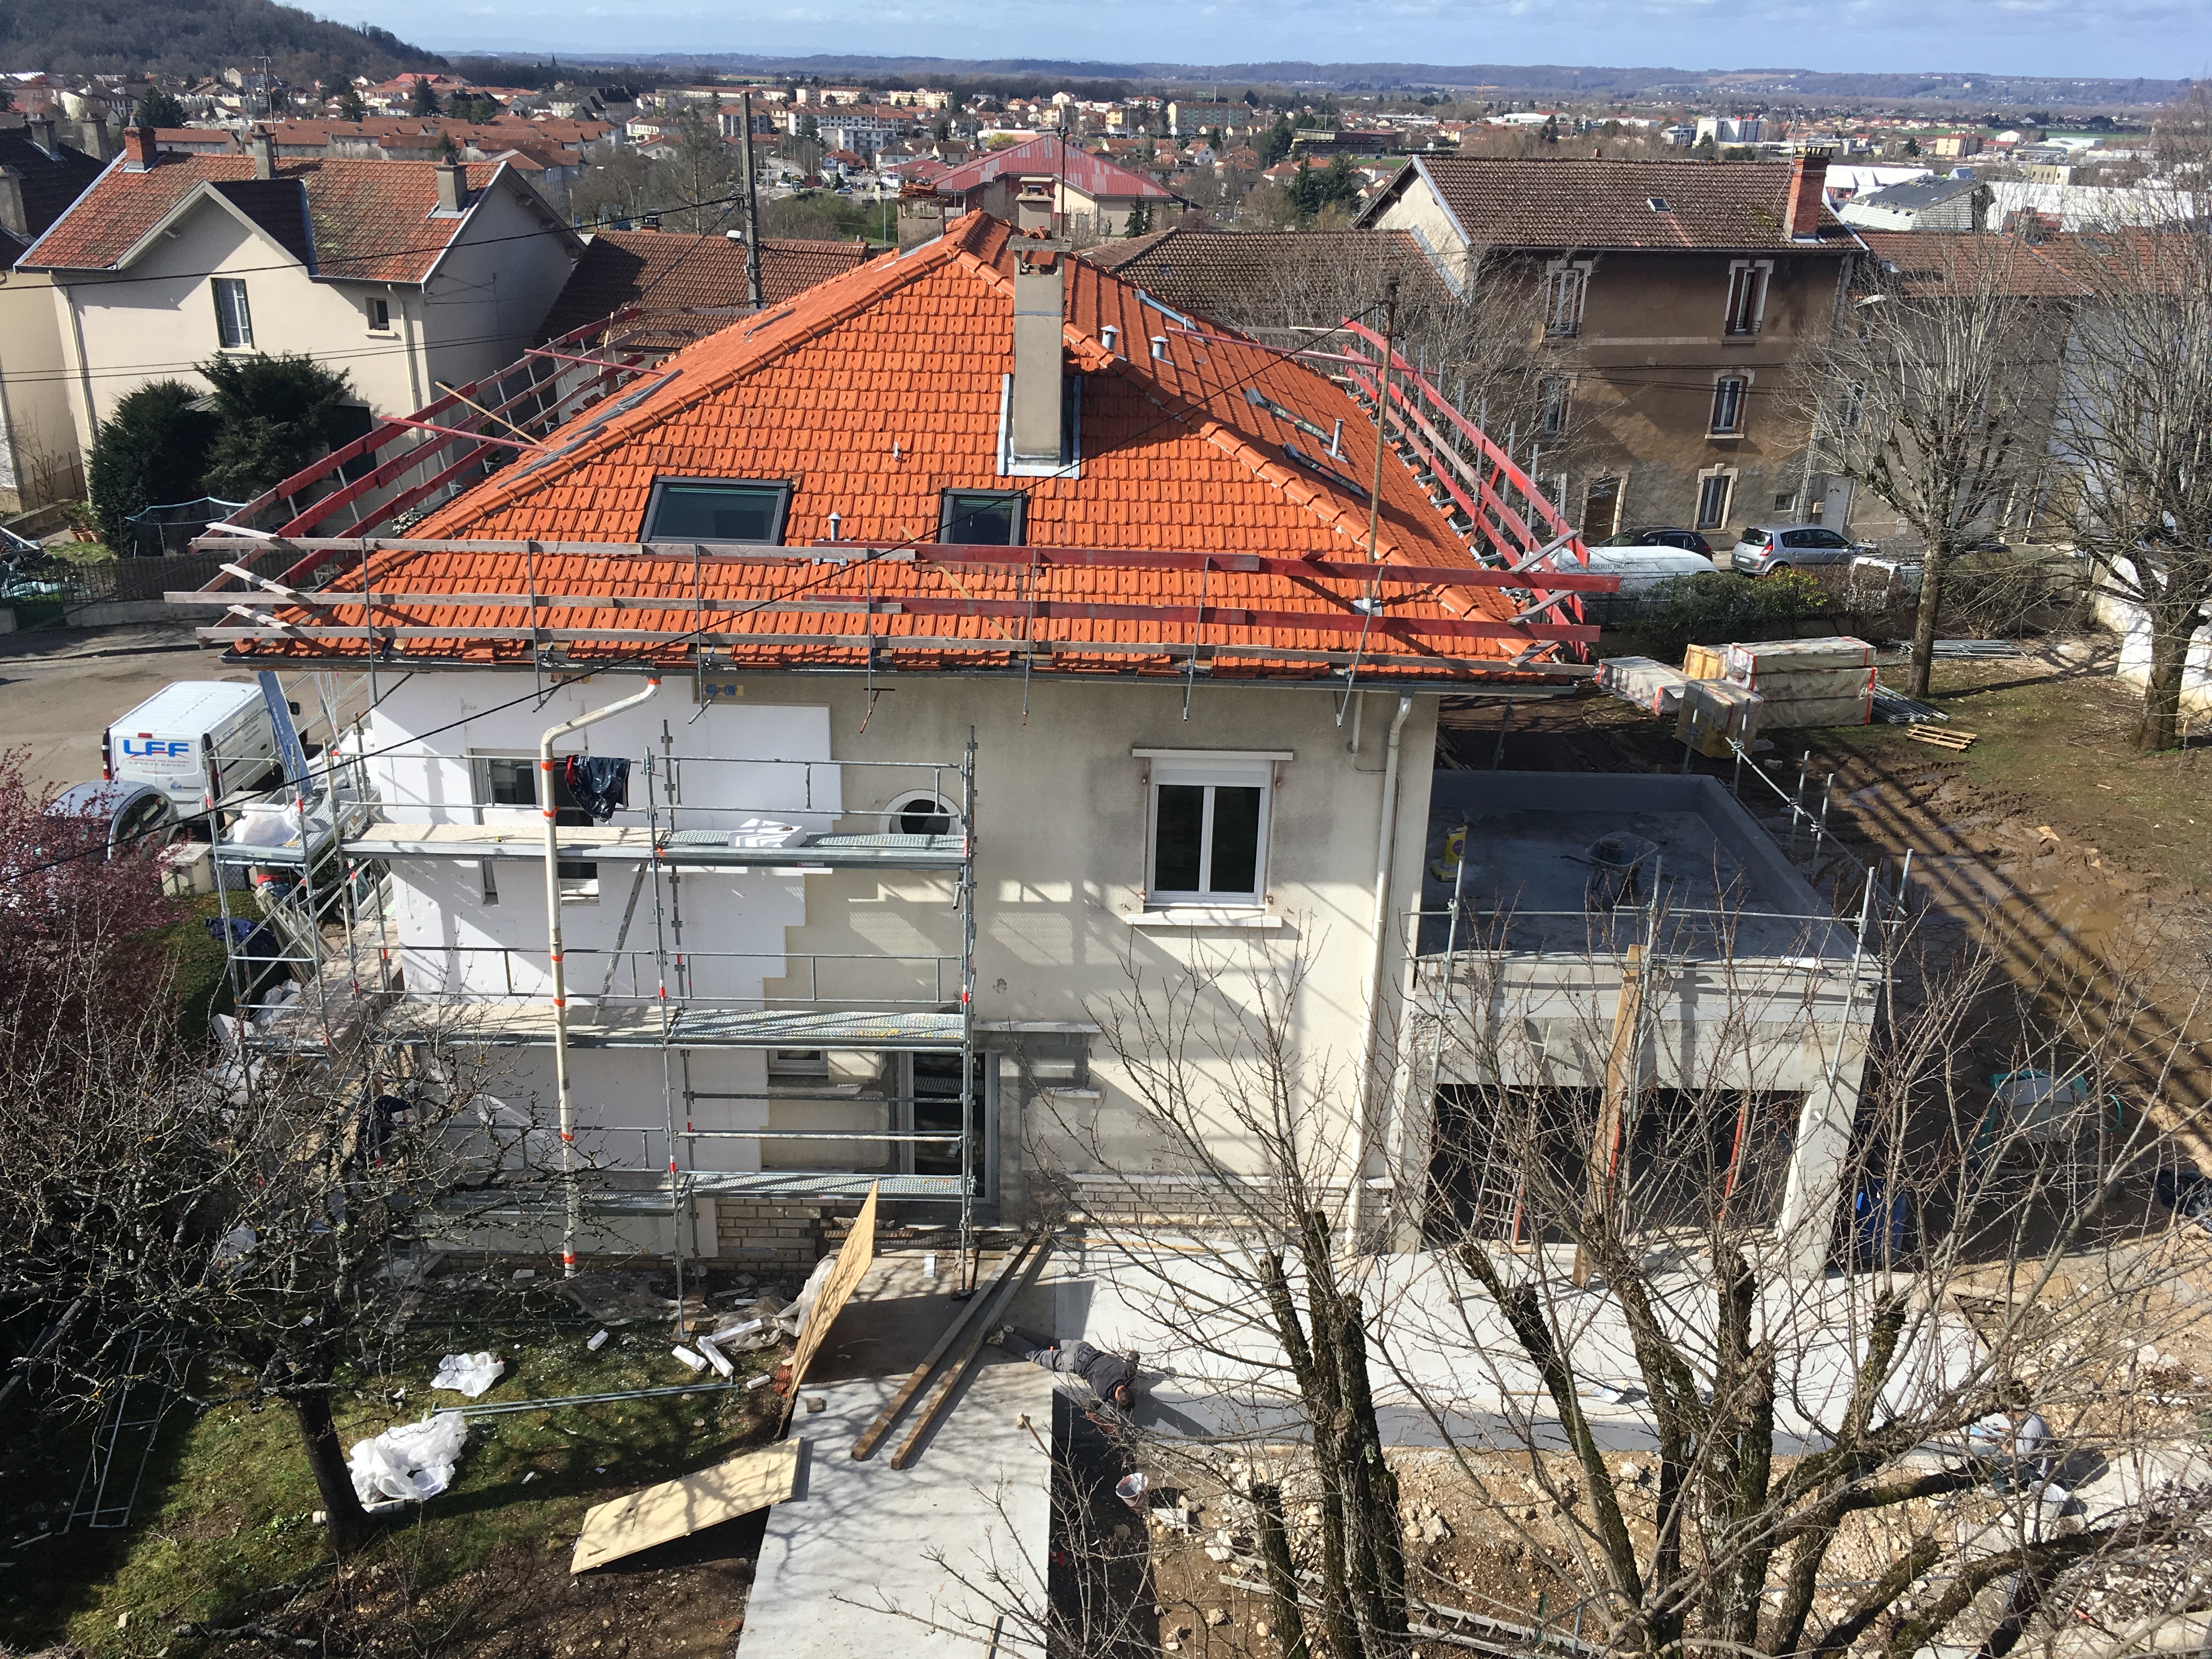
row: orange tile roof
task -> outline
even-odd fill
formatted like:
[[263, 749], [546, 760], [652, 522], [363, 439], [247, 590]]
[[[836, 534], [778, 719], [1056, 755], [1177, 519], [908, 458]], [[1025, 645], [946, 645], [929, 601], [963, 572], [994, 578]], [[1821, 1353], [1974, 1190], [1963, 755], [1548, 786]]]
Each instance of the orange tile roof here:
[[[1333, 671], [1317, 654], [1365, 648], [1398, 673], [1466, 678], [1471, 659], [1497, 666], [1534, 641], [1586, 637], [1547, 618], [1522, 629], [1509, 623], [1518, 604], [1492, 585], [1407, 467], [1386, 455], [1376, 550], [1385, 562], [1470, 573], [1464, 587], [1424, 575], [1383, 586], [1380, 615], [1353, 608], [1365, 589], [1358, 576], [1293, 562], [1364, 560], [1375, 447], [1370, 416], [1323, 376], [1244, 337], [1190, 327], [1125, 281], [1067, 258], [1065, 349], [1080, 383], [1080, 465], [1049, 477], [1009, 479], [997, 472], [1002, 380], [1012, 372], [1012, 232], [977, 213], [931, 245], [862, 265], [668, 358], [652, 386], [580, 417], [410, 532], [422, 541], [467, 541], [468, 548], [388, 547], [319, 590], [319, 608], [275, 608], [292, 624], [360, 629], [362, 580], [376, 593], [374, 625], [410, 629], [388, 648], [398, 659], [470, 664], [530, 662], [530, 628], [580, 630], [569, 659], [607, 661], [640, 655], [688, 668], [690, 631], [713, 635], [716, 666], [857, 666], [872, 635], [880, 666], [974, 665], [974, 653], [1018, 662], [1024, 638], [1097, 647], [1054, 653], [1054, 665], [1121, 672], [1182, 673], [1196, 645], [1216, 652], [1211, 672], [1322, 678]], [[639, 542], [654, 479], [671, 477], [790, 481], [786, 546], [734, 555], [578, 546]], [[1024, 488], [1030, 550], [933, 548], [939, 491]], [[251, 654], [359, 654], [365, 642], [351, 638], [249, 644]], [[1286, 456], [1286, 444], [1317, 458], [1340, 420], [1341, 454], [1316, 471]], [[1212, 555], [1208, 568], [1159, 568], [1159, 555]], [[504, 639], [439, 635], [440, 627], [510, 629]], [[833, 512], [846, 549], [826, 551]], [[467, 594], [447, 603], [396, 595]]]
[[[252, 158], [243, 155], [164, 154], [146, 171], [132, 173], [116, 161], [27, 252], [21, 263], [33, 269], [114, 270], [157, 224], [199, 186], [210, 186], [238, 204], [320, 276], [414, 283], [425, 280], [467, 217], [433, 217], [437, 201], [433, 163], [426, 161], [279, 158], [271, 180], [255, 180]], [[499, 162], [467, 163], [464, 169], [471, 194], [485, 190], [501, 168]], [[300, 233], [302, 204], [313, 234], [312, 254]]]

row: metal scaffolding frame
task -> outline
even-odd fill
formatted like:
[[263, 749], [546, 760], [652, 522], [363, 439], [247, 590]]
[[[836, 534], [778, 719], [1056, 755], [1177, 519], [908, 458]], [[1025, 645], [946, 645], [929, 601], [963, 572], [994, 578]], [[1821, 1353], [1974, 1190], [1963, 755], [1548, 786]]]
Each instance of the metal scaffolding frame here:
[[[586, 1208], [601, 1217], [665, 1215], [680, 1275], [687, 1211], [699, 1199], [737, 1195], [789, 1202], [858, 1200], [875, 1184], [887, 1199], [957, 1206], [961, 1248], [970, 1244], [988, 1171], [975, 1020], [976, 738], [954, 760], [902, 762], [679, 754], [665, 720], [658, 747], [644, 755], [642, 824], [557, 830], [559, 860], [629, 870], [633, 878], [613, 949], [569, 949], [588, 1007], [571, 1013], [570, 1048], [655, 1049], [661, 1054], [663, 1123], [595, 1125], [599, 1137], [641, 1136], [636, 1163], [594, 1164]], [[213, 860], [241, 1059], [338, 1057], [364, 1036], [371, 1052], [423, 1039], [431, 1024], [415, 1011], [461, 1009], [460, 1040], [483, 1047], [539, 1048], [553, 1042], [550, 1001], [517, 985], [516, 963], [545, 956], [542, 947], [405, 943], [391, 917], [395, 863], [543, 864], [542, 833], [518, 823], [393, 823], [367, 771], [370, 758], [469, 765], [469, 757], [396, 748], [368, 755], [356, 720], [349, 752], [326, 673], [313, 676], [330, 733], [316, 762], [279, 785], [214, 804]], [[686, 939], [681, 884], [684, 872], [758, 869], [949, 877], [961, 935], [955, 954], [697, 951]], [[693, 1089], [690, 1058], [702, 1048], [958, 1057], [957, 1133], [899, 1127], [917, 1097], [911, 1082], [888, 1081], [872, 1095], [854, 1088], [766, 1088], [757, 1095]], [[827, 1141], [913, 1150], [957, 1147], [959, 1174], [699, 1168], [700, 1143]], [[903, 781], [893, 795], [927, 793], [949, 821], [917, 834], [758, 826], [769, 813], [835, 821], [876, 814], [817, 801], [816, 773], [842, 780], [854, 769], [890, 772]], [[694, 1105], [699, 1101], [881, 1103], [893, 1119], [881, 1130], [798, 1128], [700, 1129]], [[692, 806], [680, 799], [684, 768], [803, 768], [802, 806]], [[533, 1216], [560, 1206], [564, 1188], [526, 1170], [485, 1190], [453, 1195], [447, 1211], [488, 1220]], [[805, 982], [787, 994], [718, 995], [696, 985], [701, 967], [750, 960], [782, 969], [769, 978]], [[890, 968], [916, 980], [905, 995], [845, 994], [836, 976], [854, 963]], [[501, 961], [501, 991], [471, 989], [470, 969], [489, 957]], [[409, 982], [433, 961], [442, 964], [436, 986]], [[716, 818], [755, 826], [751, 832], [697, 827]], [[651, 1159], [653, 1134], [665, 1136], [665, 1159]]]

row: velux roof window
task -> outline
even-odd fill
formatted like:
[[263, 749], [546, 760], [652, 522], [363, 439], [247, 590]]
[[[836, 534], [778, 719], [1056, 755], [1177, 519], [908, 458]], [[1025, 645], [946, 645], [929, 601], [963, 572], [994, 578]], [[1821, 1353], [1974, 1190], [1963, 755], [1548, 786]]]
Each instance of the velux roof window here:
[[791, 489], [789, 483], [663, 478], [655, 483], [646, 517], [645, 541], [683, 541], [775, 544], [783, 543]]

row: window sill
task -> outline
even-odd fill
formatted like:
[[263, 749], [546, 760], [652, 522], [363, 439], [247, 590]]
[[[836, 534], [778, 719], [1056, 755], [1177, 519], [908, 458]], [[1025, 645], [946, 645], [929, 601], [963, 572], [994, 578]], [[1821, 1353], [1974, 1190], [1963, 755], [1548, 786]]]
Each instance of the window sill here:
[[1735, 443], [1741, 441], [1744, 434], [1740, 432], [1710, 432], [1705, 435], [1707, 442], [1717, 443]]
[[1758, 333], [1739, 333], [1731, 332], [1723, 334], [1719, 342], [1723, 347], [1751, 347], [1759, 343], [1762, 337]]
[[1278, 929], [1288, 926], [1285, 920], [1256, 909], [1183, 906], [1174, 906], [1151, 909], [1131, 915], [1127, 919], [1133, 927], [1168, 930], [1193, 928]]
[[391, 328], [380, 329], [370, 328], [364, 331], [366, 337], [384, 340], [397, 340], [399, 337], [397, 330]]

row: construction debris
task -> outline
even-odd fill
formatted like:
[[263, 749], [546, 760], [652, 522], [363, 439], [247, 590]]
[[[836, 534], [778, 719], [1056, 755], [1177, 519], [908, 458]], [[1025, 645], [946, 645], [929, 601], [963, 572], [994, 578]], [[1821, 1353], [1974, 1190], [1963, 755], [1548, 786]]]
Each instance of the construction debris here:
[[1911, 739], [1955, 752], [1966, 750], [1974, 741], [1978, 733], [1955, 729], [1942, 729], [1923, 725], [1914, 725], [1909, 728], [1907, 735]]
[[1949, 716], [1932, 706], [1884, 687], [1877, 680], [1873, 688], [1873, 713], [1875, 720], [1889, 724], [1915, 725], [1931, 720], [1948, 721]]
[[445, 1411], [413, 1424], [402, 1425], [353, 1445], [349, 1455], [349, 1473], [356, 1492], [369, 1514], [382, 1513], [438, 1495], [448, 1487], [468, 1433], [465, 1419], [459, 1411]]
[[488, 1350], [473, 1353], [452, 1353], [444, 1355], [429, 1386], [434, 1390], [456, 1391], [471, 1399], [478, 1398], [496, 1383], [506, 1370], [506, 1362]]
[[795, 1488], [802, 1443], [794, 1438], [743, 1455], [708, 1469], [641, 1490], [625, 1498], [596, 1506], [587, 1513], [572, 1557], [571, 1571], [577, 1573], [787, 1499]]
[[997, 1277], [983, 1293], [971, 1297], [879, 1413], [856, 1440], [850, 1451], [854, 1460], [866, 1460], [922, 1387], [927, 1382], [939, 1361], [975, 1322], [986, 1305], [996, 1305], [1005, 1285], [1019, 1272], [1036, 1242], [1032, 1236], [1005, 1257]]
[[1958, 640], [1936, 640], [1932, 645], [1932, 655], [1941, 658], [1987, 659], [2017, 658], [2023, 654], [2022, 647], [2017, 641], [1996, 639], [1961, 639]]

